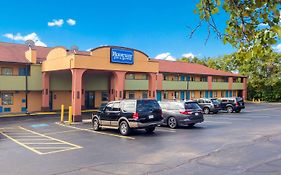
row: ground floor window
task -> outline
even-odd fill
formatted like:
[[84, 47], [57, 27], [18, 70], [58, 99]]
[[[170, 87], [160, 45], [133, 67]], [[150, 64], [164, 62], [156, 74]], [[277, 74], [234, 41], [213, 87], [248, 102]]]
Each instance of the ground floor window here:
[[190, 92], [191, 96], [191, 99], [194, 99], [195, 97], [195, 92], [193, 91]]
[[179, 92], [175, 91], [174, 94], [174, 98], [177, 99], [179, 98]]
[[148, 98], [148, 92], [147, 91], [143, 91], [142, 94], [142, 98]]
[[13, 94], [11, 93], [2, 93], [2, 105], [13, 105]]
[[200, 91], [200, 98], [203, 98], [204, 96], [204, 91]]
[[236, 97], [237, 95], [237, 91], [233, 91], [233, 96]]
[[215, 99], [218, 95], [217, 91], [213, 91], [213, 92]]
[[129, 99], [134, 99], [135, 97], [135, 93], [133, 91], [129, 91]]
[[164, 99], [168, 99], [168, 92], [164, 92]]
[[103, 102], [104, 101], [108, 101], [108, 92], [102, 92], [101, 97]]

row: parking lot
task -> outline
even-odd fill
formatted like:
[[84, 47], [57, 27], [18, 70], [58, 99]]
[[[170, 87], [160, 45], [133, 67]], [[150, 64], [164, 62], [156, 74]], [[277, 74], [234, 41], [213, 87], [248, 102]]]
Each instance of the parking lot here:
[[137, 130], [129, 136], [121, 136], [118, 131], [112, 130], [93, 131], [90, 122], [70, 126], [59, 124], [59, 116], [35, 116], [28, 118], [24, 117], [18, 118], [0, 119], [0, 174], [11, 175], [17, 174], [28, 175], [60, 175], [99, 174], [103, 175], [108, 174], [213, 174], [220, 175], [231, 174], [245, 174], [249, 175], [260, 174], [281, 174], [281, 104], [246, 104], [246, 109], [239, 113], [221, 113], [214, 115], [205, 115], [205, 121], [192, 127], [173, 129], [165, 127], [158, 127], [153, 134], [147, 134], [142, 130]]

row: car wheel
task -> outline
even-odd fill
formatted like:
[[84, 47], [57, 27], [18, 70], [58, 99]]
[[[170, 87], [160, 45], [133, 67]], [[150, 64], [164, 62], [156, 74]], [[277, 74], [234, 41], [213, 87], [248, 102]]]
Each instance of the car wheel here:
[[130, 128], [127, 122], [126, 121], [122, 121], [119, 125], [119, 130], [121, 135], [125, 135], [123, 136], [129, 135], [130, 131]]
[[192, 123], [187, 125], [190, 127], [193, 127], [195, 124], [196, 123]]
[[234, 112], [233, 111], [233, 108], [230, 106], [227, 107], [227, 112], [230, 113]]
[[147, 133], [151, 133], [154, 132], [155, 128], [156, 127], [148, 127], [150, 128], [145, 128], [145, 130]]
[[168, 122], [167, 122], [169, 127], [173, 129], [177, 127], [177, 121], [175, 117], [170, 117], [168, 118]]
[[241, 112], [241, 109], [239, 109], [234, 112], [239, 113]]
[[205, 107], [207, 108], [204, 108], [203, 110], [205, 114], [209, 114], [210, 112], [209, 108]]
[[100, 130], [100, 127], [98, 118], [95, 117], [92, 122], [93, 126], [93, 130], [96, 131]]

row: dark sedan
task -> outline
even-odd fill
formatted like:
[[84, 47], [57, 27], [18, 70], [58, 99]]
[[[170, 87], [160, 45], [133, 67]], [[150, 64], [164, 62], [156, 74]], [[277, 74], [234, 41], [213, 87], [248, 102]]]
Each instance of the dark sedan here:
[[178, 126], [193, 126], [197, 123], [200, 123], [204, 121], [204, 116], [203, 118], [202, 110], [199, 105], [195, 102], [189, 101], [191, 102], [186, 102], [166, 101], [161, 101], [159, 103], [162, 109], [164, 120], [163, 124], [168, 126], [171, 128], [175, 128]]

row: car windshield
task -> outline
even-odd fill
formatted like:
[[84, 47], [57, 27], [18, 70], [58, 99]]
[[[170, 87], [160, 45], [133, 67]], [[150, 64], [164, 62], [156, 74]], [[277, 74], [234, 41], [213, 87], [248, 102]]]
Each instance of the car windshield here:
[[197, 104], [199, 103], [193, 102], [189, 102], [185, 103], [185, 109], [201, 109], [199, 105]]
[[108, 103], [102, 103], [99, 108], [99, 111], [102, 111], [105, 107], [107, 104]]

